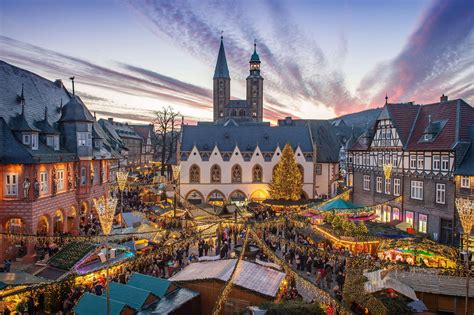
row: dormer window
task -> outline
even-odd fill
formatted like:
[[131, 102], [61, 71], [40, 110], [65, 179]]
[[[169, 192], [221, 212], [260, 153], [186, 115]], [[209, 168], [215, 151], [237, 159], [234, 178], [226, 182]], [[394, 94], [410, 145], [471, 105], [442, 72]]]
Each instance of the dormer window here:
[[92, 146], [92, 134], [89, 132], [77, 132], [77, 145], [80, 146]]
[[100, 139], [98, 140], [94, 140], [94, 148], [99, 149], [101, 149], [102, 145], [102, 141]]
[[23, 134], [23, 143], [24, 145], [28, 145], [29, 146], [31, 142], [31, 134]]
[[56, 151], [59, 151], [59, 135], [48, 135], [46, 138], [47, 146], [51, 147], [52, 148]]
[[31, 146], [32, 150], [38, 150], [38, 135], [37, 133], [33, 133], [32, 135], [31, 133]]
[[433, 135], [431, 134], [425, 134], [423, 138], [424, 141], [430, 141], [433, 137]]

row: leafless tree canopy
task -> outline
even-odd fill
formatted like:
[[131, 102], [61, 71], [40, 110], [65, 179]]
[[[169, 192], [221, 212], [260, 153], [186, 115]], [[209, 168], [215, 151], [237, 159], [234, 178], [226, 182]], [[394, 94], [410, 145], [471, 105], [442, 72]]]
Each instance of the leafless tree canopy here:
[[182, 122], [180, 113], [175, 111], [169, 106], [168, 106], [154, 112], [155, 118], [153, 122], [155, 129], [155, 133], [157, 140], [156, 148], [155, 152], [156, 156], [161, 162], [161, 175], [165, 175], [165, 171], [166, 167], [169, 163], [176, 151], [177, 144], [179, 137], [179, 132]]

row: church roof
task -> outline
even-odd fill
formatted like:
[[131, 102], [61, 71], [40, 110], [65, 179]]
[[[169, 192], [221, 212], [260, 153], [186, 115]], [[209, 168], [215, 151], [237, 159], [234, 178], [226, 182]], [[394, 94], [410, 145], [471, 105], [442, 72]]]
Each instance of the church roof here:
[[262, 152], [274, 152], [277, 147], [283, 148], [286, 143], [290, 143], [295, 150], [299, 145], [303, 152], [312, 152], [312, 142], [309, 130], [307, 126], [272, 126], [262, 123], [263, 124], [254, 123], [256, 124], [240, 125], [237, 126], [233, 124], [225, 125], [211, 125], [205, 124], [193, 125], [185, 125], [183, 128], [181, 151], [191, 151], [195, 144], [199, 151], [211, 151], [216, 144], [220, 151], [233, 151], [236, 146], [242, 151], [253, 152], [258, 146]]
[[253, 62], [260, 62], [259, 56], [256, 51], [256, 42], [254, 45], [254, 51], [252, 55], [251, 54], [251, 58], [250, 61]]
[[221, 37], [221, 41], [216, 65], [214, 75], [214, 79], [219, 78], [225, 78], [230, 79], [230, 76], [225, 53], [223, 41], [223, 37]]

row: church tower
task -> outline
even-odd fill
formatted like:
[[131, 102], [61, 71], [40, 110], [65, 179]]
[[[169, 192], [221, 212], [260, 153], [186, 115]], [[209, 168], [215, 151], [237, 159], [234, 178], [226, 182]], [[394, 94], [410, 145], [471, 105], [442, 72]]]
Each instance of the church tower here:
[[249, 62], [250, 66], [250, 73], [246, 80], [247, 80], [247, 102], [251, 109], [252, 120], [260, 122], [263, 120], [263, 78], [260, 74], [260, 61], [259, 56], [256, 51], [256, 43], [254, 43], [254, 51]]
[[216, 65], [213, 80], [213, 114], [214, 122], [217, 122], [219, 119], [224, 117], [224, 108], [230, 100], [230, 77], [226, 59], [223, 41], [223, 36], [221, 36], [221, 41]]

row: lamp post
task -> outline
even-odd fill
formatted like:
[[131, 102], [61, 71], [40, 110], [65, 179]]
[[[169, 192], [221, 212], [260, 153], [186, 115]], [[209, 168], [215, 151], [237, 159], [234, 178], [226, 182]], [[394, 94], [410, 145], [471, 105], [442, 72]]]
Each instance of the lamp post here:
[[110, 293], [109, 270], [109, 253], [108, 236], [110, 233], [112, 228], [117, 202], [117, 198], [109, 198], [106, 200], [102, 195], [98, 200], [94, 200], [94, 204], [97, 210], [98, 215], [103, 234], [105, 235], [105, 243], [106, 251], [105, 255], [106, 263], [106, 288], [107, 310], [107, 315], [110, 315]]
[[468, 313], [469, 291], [470, 266], [469, 255], [469, 238], [470, 232], [474, 223], [474, 201], [466, 198], [456, 198], [455, 202], [458, 213], [463, 231], [464, 235], [465, 241], [461, 243], [461, 250], [464, 246], [463, 245], [464, 242], [466, 244], [465, 260], [466, 278], [466, 289], [465, 306], [465, 310], [464, 314], [467, 315]]

